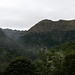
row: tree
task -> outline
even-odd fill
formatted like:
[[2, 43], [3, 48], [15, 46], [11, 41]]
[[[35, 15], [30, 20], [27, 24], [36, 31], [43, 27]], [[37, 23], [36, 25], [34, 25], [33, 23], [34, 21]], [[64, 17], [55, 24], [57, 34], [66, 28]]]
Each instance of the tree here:
[[34, 63], [36, 67], [36, 73], [35, 71], [36, 75], [49, 75], [51, 71], [50, 66], [51, 66], [50, 62], [49, 64], [47, 58], [48, 58], [47, 53], [44, 48], [43, 50], [42, 50], [40, 50], [39, 53], [39, 57], [40, 59], [35, 61], [35, 63]]
[[57, 74], [58, 75], [58, 73], [61, 69], [63, 60], [63, 58], [60, 54], [55, 52], [55, 51], [52, 50], [49, 52], [50, 51], [40, 50], [39, 53], [40, 60], [39, 61], [35, 63], [37, 67], [37, 70], [36, 70], [38, 74], [39, 75], [53, 75]]
[[63, 68], [62, 75], [75, 75], [75, 54], [68, 54], [67, 56], [66, 54], [65, 60], [63, 66]]
[[26, 57], [18, 57], [16, 58], [10, 62], [7, 68], [6, 67], [5, 75], [32, 75], [30, 74], [34, 75], [34, 66], [32, 64], [30, 59]]

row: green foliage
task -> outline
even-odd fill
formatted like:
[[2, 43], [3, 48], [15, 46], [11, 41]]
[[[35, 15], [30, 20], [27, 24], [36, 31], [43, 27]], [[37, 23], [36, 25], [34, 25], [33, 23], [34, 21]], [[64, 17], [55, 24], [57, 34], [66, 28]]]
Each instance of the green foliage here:
[[58, 51], [62, 51], [64, 53], [61, 53], [65, 56], [69, 54], [71, 54], [75, 53], [75, 40], [71, 40], [69, 41], [64, 43], [56, 48]]
[[52, 50], [53, 51], [48, 52], [44, 50], [40, 50], [39, 53], [40, 60], [34, 64], [37, 66], [36, 73], [38, 73], [38, 75], [56, 75], [54, 74], [60, 71], [62, 67], [63, 59], [61, 55]]
[[[44, 20], [38, 23], [27, 31], [16, 31], [7, 29], [5, 30], [0, 29], [0, 74], [3, 74], [4, 71], [5, 75], [37, 75], [75, 75], [75, 43], [75, 26], [75, 21], [68, 21], [60, 20], [56, 22], [54, 22], [50, 20]], [[27, 55], [31, 56], [31, 58], [35, 60], [38, 56], [37, 57], [38, 52], [39, 51], [39, 60], [37, 60], [33, 65], [33, 63], [29, 58], [25, 57], [21, 57], [15, 58], [15, 57], [23, 55]], [[11, 59], [12, 61], [9, 64], [9, 62]], [[48, 49], [43, 49], [43, 48], [47, 47], [46, 48]], [[42, 48], [42, 49], [44, 50], [38, 50]], [[50, 49], [55, 49], [54, 51]], [[15, 60], [12, 60], [13, 59]]]
[[34, 73], [34, 66], [32, 64], [30, 59], [26, 57], [18, 57], [16, 58], [10, 62], [7, 68], [6, 67], [5, 75], [28, 75], [32, 74], [33, 75]]
[[65, 59], [63, 66], [62, 75], [75, 75], [75, 54], [70, 54], [66, 56]]

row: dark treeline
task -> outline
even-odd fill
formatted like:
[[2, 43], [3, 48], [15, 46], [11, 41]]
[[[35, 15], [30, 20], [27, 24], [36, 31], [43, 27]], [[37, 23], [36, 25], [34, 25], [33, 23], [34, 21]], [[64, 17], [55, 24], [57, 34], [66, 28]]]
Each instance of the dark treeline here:
[[48, 52], [43, 49], [44, 50], [39, 50], [39, 58], [35, 60], [34, 61], [29, 58], [30, 57], [24, 56], [17, 57], [12, 60], [7, 64], [3, 66], [3, 69], [0, 75], [75, 75], [75, 53], [70, 53], [64, 56], [57, 52], [53, 50], [52, 50]]
[[75, 75], [75, 20], [69, 21], [62, 20], [56, 21], [47, 20], [43, 20], [36, 24], [27, 31], [20, 31], [8, 29], [1, 29], [0, 27], [0, 75]]

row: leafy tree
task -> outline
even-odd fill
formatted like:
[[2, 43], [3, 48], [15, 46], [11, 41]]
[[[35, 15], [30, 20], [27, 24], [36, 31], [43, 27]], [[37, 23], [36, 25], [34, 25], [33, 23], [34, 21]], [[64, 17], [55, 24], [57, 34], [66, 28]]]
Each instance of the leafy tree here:
[[32, 75], [30, 74], [34, 75], [34, 66], [32, 64], [30, 59], [26, 57], [18, 57], [16, 58], [10, 62], [7, 68], [6, 67], [5, 75]]
[[66, 56], [65, 59], [63, 66], [63, 68], [62, 75], [75, 75], [75, 54], [70, 54]]
[[54, 75], [60, 71], [62, 66], [63, 59], [61, 55], [52, 50], [53, 51], [48, 52], [44, 50], [46, 49], [42, 50], [40, 50], [39, 53], [40, 60], [36, 63], [37, 69], [38, 70], [36, 70], [39, 75]]

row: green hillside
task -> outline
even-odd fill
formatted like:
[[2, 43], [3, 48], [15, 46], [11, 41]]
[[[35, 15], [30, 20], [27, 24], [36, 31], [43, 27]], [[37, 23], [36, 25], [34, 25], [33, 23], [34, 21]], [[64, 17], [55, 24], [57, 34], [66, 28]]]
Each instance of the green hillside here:
[[70, 21], [62, 20], [57, 21], [47, 20], [47, 19], [39, 22], [32, 27], [27, 31], [22, 31], [7, 29], [0, 29], [0, 71], [1, 75], [31, 75], [29, 74], [38, 75], [75, 75], [75, 43], [75, 20], [68, 20]]
[[75, 38], [75, 20], [69, 21], [62, 20], [56, 21], [47, 20], [43, 20], [39, 22], [32, 27], [27, 31], [27, 35], [26, 33], [25, 35], [18, 38], [17, 41], [21, 46], [22, 44], [22, 47], [26, 50], [24, 51], [28, 51], [33, 54], [37, 53], [41, 48], [46, 48], [48, 50], [53, 46], [60, 45], [71, 40], [74, 40]]
[[0, 70], [3, 70], [1, 69], [2, 67], [1, 68], [2, 64], [9, 62], [10, 60], [18, 56], [21, 56], [23, 53], [22, 48], [15, 42], [11, 39], [4, 33], [2, 29], [0, 29], [0, 62], [1, 66], [0, 64]]

